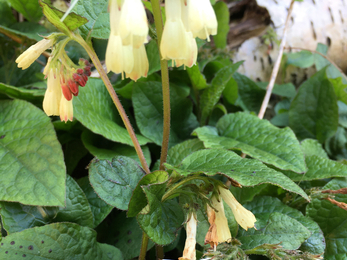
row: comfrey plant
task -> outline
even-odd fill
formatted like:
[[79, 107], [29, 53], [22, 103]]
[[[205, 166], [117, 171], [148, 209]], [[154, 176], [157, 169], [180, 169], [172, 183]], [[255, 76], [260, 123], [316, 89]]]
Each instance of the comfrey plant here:
[[[284, 90], [277, 86], [276, 93], [285, 93], [279, 110], [296, 122], [291, 128], [279, 128], [253, 114], [261, 110], [257, 97], [266, 95], [262, 87], [236, 71], [243, 62], [232, 63], [226, 44], [229, 25], [229, 10], [224, 1], [197, 0], [128, 0], [72, 1], [69, 9], [63, 12], [44, 0], [31, 0], [31, 5], [39, 4], [43, 14], [37, 19], [50, 22], [50, 32], [34, 37], [36, 42], [15, 59], [18, 67], [40, 79], [40, 83], [17, 88], [0, 83], [0, 212], [2, 229], [0, 239], [0, 259], [91, 259], [156, 259], [173, 258], [183, 260], [208, 259], [247, 259], [251, 256], [265, 256], [271, 259], [320, 259], [325, 252], [332, 260], [339, 252], [333, 244], [327, 251], [322, 230], [329, 233], [318, 209], [335, 207], [336, 223], [343, 225], [345, 190], [345, 180], [334, 179], [323, 188], [315, 183], [319, 178], [325, 184], [330, 177], [347, 177], [347, 166], [329, 159], [319, 143], [329, 144], [338, 123], [320, 124], [300, 127], [298, 111], [309, 95]], [[319, 112], [310, 114], [310, 118], [326, 111], [334, 111], [325, 120], [338, 118], [337, 102], [324, 103], [324, 111], [316, 104], [324, 98], [336, 98], [334, 87], [341, 90], [342, 82], [328, 79], [326, 66], [306, 82], [305, 87], [321, 98], [309, 107], [316, 107]], [[319, 93], [310, 86], [311, 82], [326, 84]], [[318, 140], [299, 141], [314, 132]], [[35, 19], [34, 13], [28, 14], [28, 5], [23, 13], [26, 19]], [[19, 42], [24, 33], [14, 37], [12, 29], [5, 32]], [[25, 97], [32, 103], [8, 99]], [[41, 73], [32, 73], [39, 63]], [[3, 88], [8, 98], [2, 100]], [[7, 28], [0, 26], [0, 33]], [[263, 107], [267, 108], [266, 96]], [[19, 69], [15, 73], [25, 73]]]

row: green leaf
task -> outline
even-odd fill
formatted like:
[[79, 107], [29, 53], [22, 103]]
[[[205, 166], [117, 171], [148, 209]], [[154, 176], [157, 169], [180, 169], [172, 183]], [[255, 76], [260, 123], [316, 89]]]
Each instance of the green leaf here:
[[253, 186], [265, 183], [269, 183], [280, 187], [286, 190], [296, 193], [309, 200], [307, 194], [298, 186], [287, 177], [281, 173], [267, 167], [259, 161], [252, 159], [244, 159], [233, 152], [221, 149], [208, 149], [202, 150], [193, 153], [184, 159], [179, 167], [174, 167], [166, 163], [166, 168], [176, 170], [179, 174], [186, 176], [193, 173], [203, 173], [212, 176], [217, 174], [221, 174], [227, 177], [231, 178], [239, 183], [243, 186]]
[[214, 10], [217, 18], [218, 26], [217, 35], [213, 35], [213, 39], [216, 47], [222, 49], [226, 47], [227, 45], [227, 38], [229, 30], [230, 30], [229, 19], [230, 14], [229, 13], [229, 9], [226, 3], [222, 2], [217, 2], [213, 7]]
[[89, 22], [83, 25], [79, 29], [82, 35], [83, 36], [89, 38], [91, 37], [103, 39], [108, 39], [110, 32], [109, 15], [107, 11], [108, 5], [108, 0], [100, 0], [96, 1], [92, 0], [79, 0], [72, 11], [79, 15], [84, 16]]
[[338, 101], [339, 120], [339, 125], [344, 126], [342, 127], [347, 128], [347, 105], [344, 103], [340, 101]]
[[143, 187], [145, 186], [154, 185], [158, 188], [156, 189], [159, 190], [165, 189], [166, 183], [168, 179], [168, 173], [164, 171], [155, 171], [151, 173], [144, 176], [143, 177], [138, 183], [136, 187], [133, 192], [133, 194], [129, 203], [129, 205], [127, 215], [129, 217], [135, 217], [148, 203], [148, 201], [144, 192]]
[[14, 99], [22, 99], [28, 101], [32, 103], [40, 103], [42, 102], [45, 91], [45, 89], [40, 88], [30, 89], [15, 87], [13, 86], [0, 83], [0, 93], [4, 94]]
[[0, 102], [0, 173], [0, 200], [11, 201], [16, 201], [23, 204], [47, 206], [65, 206], [65, 188], [66, 172], [64, 162], [63, 154], [52, 125], [49, 118], [39, 109], [27, 102], [18, 100], [12, 101], [5, 100]]
[[16, 23], [16, 19], [13, 14], [11, 10], [11, 7], [9, 1], [1, 0], [0, 1], [0, 24], [4, 26], [9, 26], [15, 23]]
[[201, 150], [205, 148], [202, 142], [198, 139], [190, 139], [192, 140], [187, 140], [181, 143], [176, 145], [173, 147], [168, 151], [167, 162], [168, 163], [172, 165], [177, 165], [186, 157], [192, 153], [196, 151]]
[[204, 89], [208, 87], [204, 75], [201, 73], [198, 65], [195, 65], [191, 67], [187, 67], [186, 70], [188, 74], [192, 84], [194, 88], [199, 90]]
[[201, 113], [201, 120], [202, 124], [206, 124], [208, 118], [212, 112], [215, 105], [217, 104], [226, 85], [228, 83], [232, 76], [243, 62], [241, 61], [230, 65], [219, 70], [214, 78], [211, 83], [211, 85], [209, 88], [205, 89], [201, 96], [200, 101], [200, 107], [202, 108]]
[[317, 139], [322, 143], [328, 138], [334, 135], [338, 126], [338, 111], [337, 100], [333, 86], [326, 77], [325, 68], [315, 74], [308, 80], [303, 83], [300, 87], [297, 95], [292, 102], [289, 112], [289, 120], [290, 126], [296, 134], [299, 139], [310, 138]]
[[9, 234], [22, 231], [29, 228], [35, 227], [42, 226], [46, 224], [54, 222], [53, 220], [58, 212], [58, 207], [41, 207], [29, 206], [25, 205], [15, 202], [6, 202], [2, 201], [4, 202], [0, 202], [0, 211], [3, 228], [7, 231], [8, 235]]
[[[136, 121], [140, 130], [143, 135], [151, 140], [158, 145], [162, 145], [162, 138], [163, 134], [162, 130], [163, 126], [163, 104], [162, 87], [160, 82], [135, 82], [133, 89], [133, 99], [132, 99], [134, 108]], [[169, 145], [172, 146], [188, 138], [193, 130], [198, 126], [198, 122], [192, 112], [192, 104], [187, 96], [188, 94], [183, 88], [170, 84], [171, 120], [171, 130], [170, 134]]]
[[88, 177], [83, 177], [77, 181], [79, 185], [83, 191], [89, 203], [89, 205], [93, 215], [93, 228], [97, 226], [106, 218], [113, 208], [113, 207], [104, 202], [95, 192], [92, 186], [90, 185]]
[[140, 166], [133, 160], [127, 157], [119, 156], [112, 159], [112, 161], [94, 159], [89, 166], [89, 176], [90, 182], [94, 189], [101, 199], [102, 199], [107, 203], [122, 210], [127, 210], [130, 199], [135, 188], [138, 183], [145, 173]]
[[[97, 243], [96, 238], [96, 233], [94, 230], [71, 223], [56, 223], [40, 227], [33, 228], [9, 235], [2, 239], [0, 249], [0, 259], [9, 259], [14, 260], [26, 258], [27, 259], [57, 260], [66, 259], [89, 260], [102, 259], [100, 260], [113, 259], [122, 260], [123, 258], [118, 249], [110, 246]], [[117, 258], [111, 258], [110, 255], [117, 256]]]
[[157, 244], [162, 245], [166, 245], [172, 243], [176, 237], [177, 231], [184, 222], [184, 215], [182, 210], [179, 204], [174, 200], [170, 200], [163, 203], [161, 202], [161, 198], [165, 190], [165, 184], [164, 189], [157, 190], [159, 185], [152, 185], [150, 186], [144, 186], [143, 189], [147, 197], [149, 205], [150, 210], [148, 214], [144, 215], [140, 214], [137, 217], [138, 222], [143, 231], [148, 235], [151, 240]]
[[336, 177], [347, 177], [347, 166], [335, 161], [315, 155], [308, 155], [305, 159], [306, 164], [308, 168], [308, 170], [305, 174], [301, 175], [288, 171], [283, 172], [290, 178], [294, 181], [306, 181], [322, 179]]
[[304, 172], [306, 169], [304, 161], [304, 156], [299, 143], [294, 134], [289, 128], [280, 129], [270, 124], [268, 121], [260, 119], [253, 115], [242, 112], [236, 113], [223, 116], [217, 123], [217, 128], [207, 126], [199, 128], [194, 131], [197, 135], [199, 139], [203, 141], [206, 148], [241, 149], [244, 153], [264, 162], [275, 166], [281, 169], [289, 169], [298, 172]]
[[265, 91], [259, 87], [256, 83], [247, 77], [238, 73], [234, 73], [233, 77], [237, 83], [238, 87], [238, 93], [240, 98], [242, 102], [249, 111], [253, 111], [257, 113], [261, 107], [262, 101], [265, 95]]
[[330, 79], [329, 80], [333, 85], [337, 99], [347, 104], [347, 94], [346, 90], [347, 88], [347, 84], [344, 83], [342, 77], [338, 77], [340, 78]]
[[228, 83], [227, 83], [223, 92], [223, 98], [225, 98], [228, 103], [233, 104], [237, 101], [238, 97], [238, 87], [237, 83], [234, 78], [231, 78]]
[[[296, 93], [296, 91], [295, 86], [291, 83], [288, 83], [284, 84], [275, 84], [273, 89], [272, 93], [283, 97], [287, 97], [291, 99], [295, 97]], [[257, 85], [261, 88], [265, 90], [266, 90], [267, 87], [269, 83], [267, 82], [258, 82]]]
[[[126, 145], [109, 141], [102, 137], [103, 136], [93, 134], [91, 131], [85, 130], [82, 134], [81, 138], [82, 138], [83, 143], [87, 150], [93, 155], [99, 159], [111, 161], [114, 157], [122, 155], [130, 158], [136, 161], [141, 164], [135, 149], [133, 147]], [[147, 146], [141, 146], [143, 152], [148, 165], [152, 164], [151, 163], [151, 157], [149, 149]]]
[[67, 174], [66, 192], [67, 196], [66, 197], [66, 207], [60, 207], [54, 220], [56, 222], [73, 222], [83, 226], [93, 227], [93, 215], [87, 199], [83, 191], [78, 185], [73, 178], [68, 175]]
[[325, 141], [325, 148], [327, 152], [330, 157], [339, 160], [344, 160], [347, 156], [347, 133], [345, 129], [345, 128], [339, 126], [335, 135]]
[[63, 22], [60, 21], [64, 14], [65, 13], [61, 11], [52, 6], [47, 2], [46, 1], [48, 0], [39, 0], [41, 6], [44, 14], [49, 21], [57, 28], [64, 33], [68, 35], [70, 34], [70, 31], [74, 31], [75, 30], [79, 27], [87, 23], [88, 21], [87, 19], [83, 17], [72, 12], [65, 18]]
[[161, 69], [160, 62], [160, 56], [158, 46], [156, 41], [155, 40], [151, 40], [148, 44], [145, 45], [149, 64], [148, 76], [149, 75]]
[[[307, 207], [306, 211], [308, 216], [318, 223], [323, 232], [325, 236], [326, 242], [326, 250], [324, 255], [324, 259], [330, 260], [345, 259], [347, 252], [347, 221], [346, 223], [347, 215], [347, 211], [338, 207], [327, 200], [313, 199], [311, 203]], [[330, 189], [335, 190], [346, 187], [347, 183], [346, 179], [335, 179], [328, 183], [323, 189]], [[334, 194], [336, 195], [334, 199], [340, 202], [347, 203], [347, 194]]]
[[[312, 235], [303, 243], [300, 249], [304, 251], [308, 251], [313, 254], [320, 254], [324, 253], [325, 245], [323, 233], [317, 223], [310, 219], [306, 217], [299, 211], [284, 204], [277, 198], [270, 197], [266, 196], [260, 196], [262, 197], [257, 197], [251, 202], [245, 204], [244, 207], [251, 211], [255, 215], [257, 219], [256, 225], [258, 230], [263, 228], [266, 226], [269, 216], [274, 212], [278, 212], [286, 215], [296, 220], [306, 227], [310, 231]], [[239, 236], [247, 235], [248, 231], [244, 231], [243, 228], [240, 232]]]
[[[131, 139], [126, 129], [121, 126], [122, 122], [113, 102], [108, 92], [101, 79], [96, 79], [90, 78], [84, 88], [80, 88], [80, 91], [78, 97], [74, 98], [74, 116], [86, 127], [93, 132], [101, 135], [110, 140], [133, 146]], [[146, 144], [149, 140], [137, 134], [137, 137], [140, 145]]]
[[287, 53], [286, 56], [287, 57], [286, 64], [288, 65], [292, 65], [296, 67], [303, 68], [308, 68], [314, 65], [314, 59], [315, 57], [313, 53], [312, 55], [312, 52], [303, 50], [305, 51], [303, 51], [292, 53]]
[[262, 228], [258, 230], [250, 229], [238, 238], [242, 244], [242, 249], [252, 249], [263, 244], [278, 244], [280, 243], [282, 247], [289, 250], [293, 250], [298, 249], [305, 240], [311, 236], [310, 231], [298, 221], [286, 215], [276, 212], [270, 214], [267, 224]]
[[[136, 218], [128, 218], [125, 212], [120, 212], [116, 218], [112, 219], [112, 223], [104, 223], [100, 225], [100, 228], [98, 228], [98, 240], [101, 242], [110, 244], [115, 246], [121, 250], [123, 255], [124, 259], [132, 259], [139, 256], [141, 245], [143, 231], [142, 231], [137, 222]], [[148, 250], [154, 246], [154, 244], [150, 239], [149, 241], [147, 249]]]
[[24, 17], [31, 22], [38, 22], [41, 18], [43, 14], [39, 4], [37, 0], [8, 0], [12, 7], [20, 13], [23, 14]]
[[301, 147], [305, 155], [306, 156], [310, 156], [315, 155], [322, 158], [329, 159], [329, 158], [326, 152], [318, 141], [314, 139], [306, 139], [301, 142]]
[[0, 25], [0, 33], [2, 33], [13, 39], [18, 39], [18, 41], [31, 43], [32, 41], [33, 40], [38, 41], [42, 40], [44, 36], [48, 35], [48, 31], [46, 28], [39, 24], [30, 22], [19, 22], [21, 23], [16, 23], [10, 26], [11, 27], [6, 27], [2, 25]]

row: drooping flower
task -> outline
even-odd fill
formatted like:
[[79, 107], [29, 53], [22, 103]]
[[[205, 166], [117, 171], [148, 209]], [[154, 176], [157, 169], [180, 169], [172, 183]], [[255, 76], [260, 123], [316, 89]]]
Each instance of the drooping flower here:
[[122, 39], [123, 45], [132, 45], [136, 49], [142, 45], [147, 42], [147, 36], [149, 31], [146, 13], [143, 4], [141, 0], [125, 0], [121, 11], [121, 15], [119, 23], [119, 33]]
[[196, 260], [196, 248], [195, 250], [196, 244], [196, 239], [197, 225], [197, 221], [196, 217], [194, 213], [190, 212], [187, 217], [186, 232], [186, 240], [182, 258], [181, 256], [180, 258], [179, 256], [179, 260]]
[[42, 40], [31, 46], [16, 59], [16, 63], [18, 63], [18, 67], [23, 69], [23, 70], [28, 68], [35, 60], [39, 58], [39, 57], [45, 50], [49, 48], [53, 45], [54, 41], [53, 39], [42, 39]]
[[65, 122], [69, 121], [73, 121], [73, 97], [69, 100], [66, 99], [64, 95], [61, 96], [60, 106], [60, 110], [59, 112], [61, 121], [65, 121]]
[[186, 0], [188, 8], [189, 26], [190, 31], [192, 32], [194, 37], [198, 37], [202, 39], [206, 39], [210, 41], [209, 35], [217, 35], [217, 29], [218, 25], [215, 13], [211, 5], [210, 0]]
[[133, 69], [130, 73], [126, 73], [126, 77], [136, 81], [141, 77], [147, 77], [148, 70], [149, 68], [149, 64], [145, 48], [146, 47], [142, 44], [139, 48], [133, 48], [133, 50], [134, 64]]
[[216, 211], [208, 205], [207, 206], [207, 213], [210, 226], [205, 238], [205, 244], [210, 244], [214, 249], [219, 244], [217, 243], [227, 242], [231, 240], [231, 234], [228, 226], [228, 222], [224, 211], [224, 206], [222, 201], [217, 199], [218, 198], [214, 196], [211, 200], [212, 201], [212, 205], [216, 210]]
[[60, 105], [61, 97], [62, 93], [60, 85], [60, 80], [59, 75], [58, 75], [56, 70], [52, 69], [50, 69], [47, 75], [47, 89], [44, 96], [43, 105], [43, 109], [45, 113], [49, 116], [59, 115], [60, 113]]
[[228, 205], [231, 209], [235, 218], [238, 223], [243, 229], [248, 230], [248, 228], [254, 228], [255, 226], [255, 222], [257, 221], [253, 213], [243, 207], [235, 198], [231, 192], [227, 189], [223, 187], [219, 187], [218, 191], [219, 191], [221, 197]]

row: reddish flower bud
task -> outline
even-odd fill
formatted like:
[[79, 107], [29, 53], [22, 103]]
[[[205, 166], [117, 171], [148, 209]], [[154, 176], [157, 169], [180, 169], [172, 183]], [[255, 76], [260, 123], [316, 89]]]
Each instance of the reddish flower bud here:
[[85, 74], [83, 74], [81, 75], [84, 81], [87, 82], [88, 80], [88, 76]]
[[77, 96], [79, 91], [78, 86], [76, 82], [70, 79], [69, 81], [68, 79], [68, 86], [70, 90], [74, 96]]
[[80, 68], [78, 70], [77, 68], [77, 72], [80, 76], [81, 75], [84, 73], [84, 70]]
[[88, 60], [81, 58], [79, 60], [80, 62], [85, 64], [86, 66], [90, 66], [90, 64]]
[[73, 78], [80, 86], [84, 87], [86, 85], [86, 81], [82, 78], [82, 76], [75, 73], [74, 75], [73, 73]]
[[62, 92], [66, 100], [69, 101], [72, 99], [72, 94], [70, 90], [67, 86], [68, 85], [63, 84], [61, 85], [62, 91]]

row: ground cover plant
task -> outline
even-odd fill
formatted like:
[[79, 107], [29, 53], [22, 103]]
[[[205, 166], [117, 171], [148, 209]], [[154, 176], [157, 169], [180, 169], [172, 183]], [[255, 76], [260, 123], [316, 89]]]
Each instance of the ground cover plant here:
[[[47, 0], [0, 0], [0, 216], [1, 220], [0, 259], [115, 259], [308, 259], [347, 259], [347, 152], [346, 147], [347, 82], [345, 74], [326, 58], [327, 46], [320, 44], [311, 52], [285, 53], [285, 34], [293, 7], [298, 1], [291, 2], [284, 30], [284, 37], [278, 42], [280, 51], [269, 82], [256, 82], [237, 72], [243, 62], [234, 62], [231, 51], [227, 47], [227, 35], [229, 28], [229, 13], [227, 4], [223, 1], [191, 0], [142, 1], [138, 0], [72, 0], [68, 9]], [[278, 84], [281, 80], [278, 71], [290, 66], [304, 67], [314, 65], [317, 72], [297, 87], [290, 83]]]

